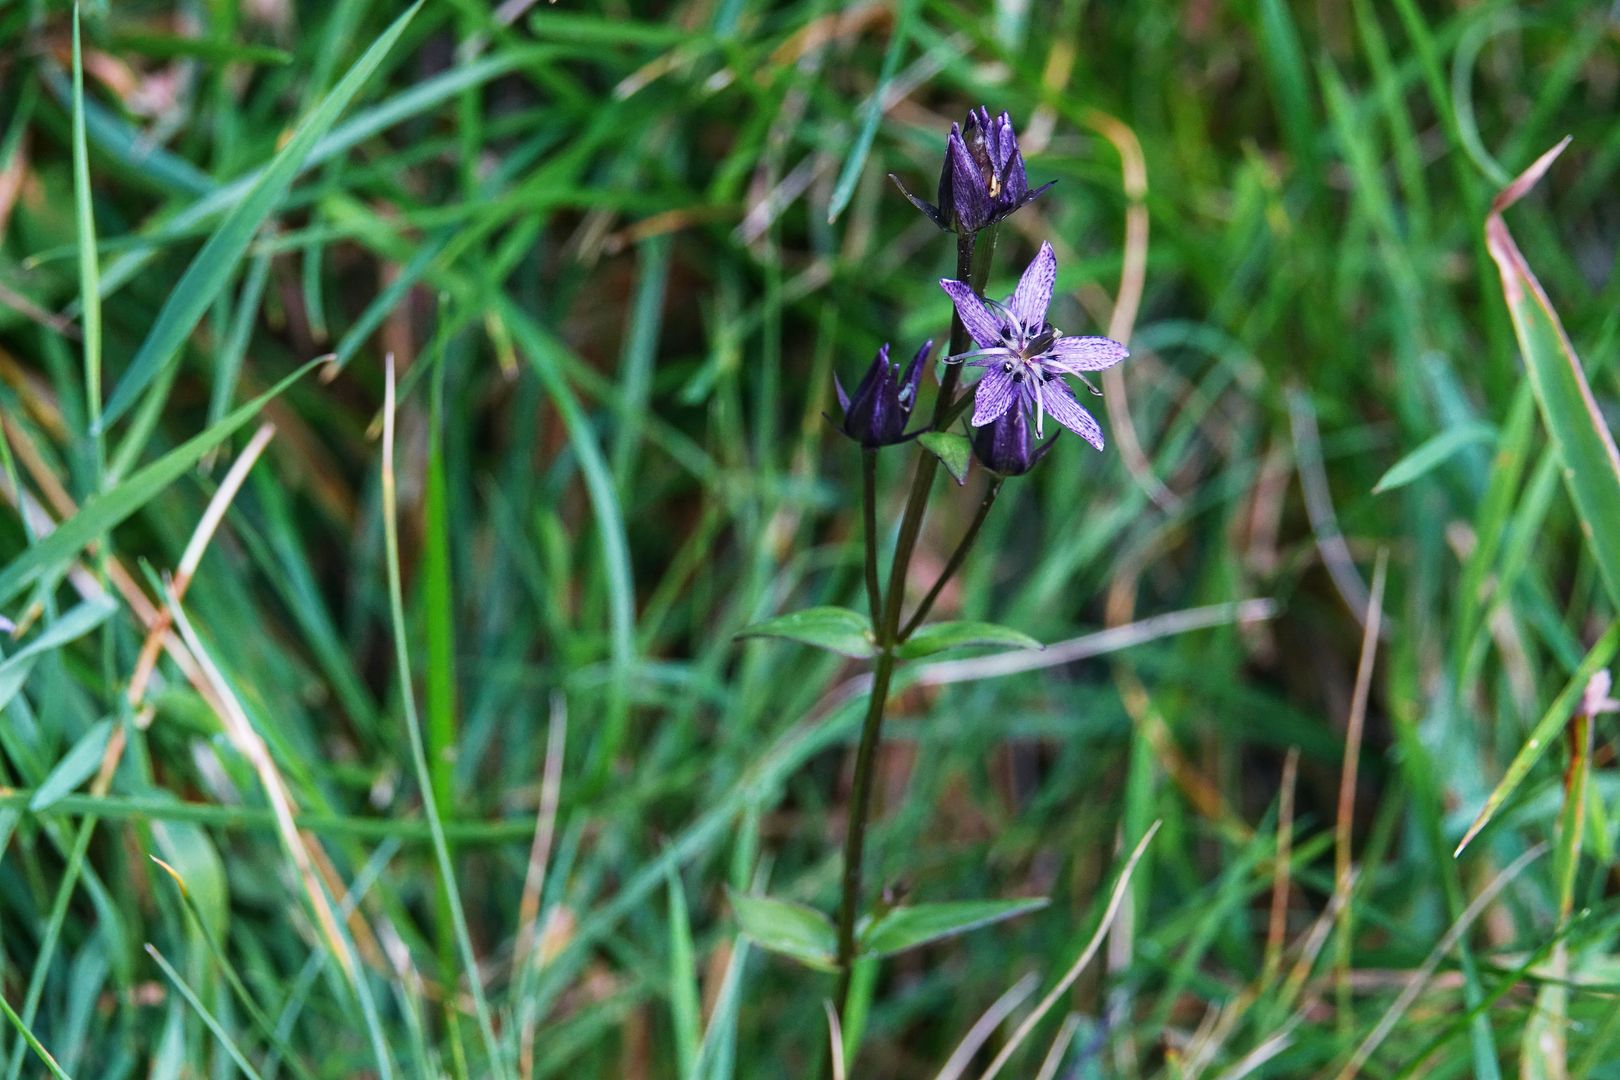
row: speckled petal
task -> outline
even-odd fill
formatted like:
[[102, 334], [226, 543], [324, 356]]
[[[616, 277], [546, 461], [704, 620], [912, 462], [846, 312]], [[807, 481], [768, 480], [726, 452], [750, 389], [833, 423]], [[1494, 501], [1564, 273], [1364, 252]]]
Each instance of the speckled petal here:
[[1017, 385], [1011, 374], [1001, 365], [987, 367], [981, 379], [976, 385], [973, 414], [971, 424], [978, 427], [995, 421], [1012, 407], [1017, 397]]
[[1100, 428], [1093, 416], [1077, 401], [1067, 384], [1060, 378], [1052, 378], [1042, 386], [1042, 401], [1045, 411], [1065, 427], [1077, 434], [1099, 450], [1104, 449], [1104, 439]]
[[951, 298], [962, 321], [969, 334], [981, 348], [1000, 347], [1003, 343], [1002, 322], [992, 313], [968, 284], [952, 279], [942, 279], [940, 284]]
[[1043, 242], [1036, 256], [1024, 271], [1008, 305], [1015, 316], [1030, 333], [1043, 326], [1055, 284], [1056, 266], [1055, 254], [1050, 243]]
[[1124, 345], [1107, 337], [1095, 336], [1064, 336], [1054, 341], [1047, 353], [1049, 360], [1048, 366], [1071, 373], [1102, 370], [1113, 366], [1128, 356], [1128, 351]]

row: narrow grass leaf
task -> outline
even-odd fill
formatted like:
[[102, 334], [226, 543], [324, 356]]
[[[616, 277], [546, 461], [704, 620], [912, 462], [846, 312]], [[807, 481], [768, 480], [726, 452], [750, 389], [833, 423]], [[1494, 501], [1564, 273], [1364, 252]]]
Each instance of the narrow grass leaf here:
[[63, 1070], [51, 1053], [46, 1049], [5, 999], [4, 995], [0, 993], [0, 1011], [17, 1031], [24, 1042], [41, 1060], [57, 1080], [72, 1080], [70, 1074]]
[[918, 6], [918, 0], [900, 0], [876, 84], [866, 103], [859, 127], [839, 174], [829, 201], [828, 224], [835, 222], [850, 202], [875, 136], [877, 125], [884, 113], [884, 100], [893, 79], [910, 32], [910, 26]]
[[0, 686], [6, 685], [14, 670], [28, 667], [36, 656], [56, 650], [97, 628], [117, 609], [117, 605], [108, 599], [96, 599], [76, 606], [68, 612], [52, 622], [37, 637], [0, 662]]
[[1453, 853], [1458, 856], [1489, 822], [1522, 782], [1530, 769], [1553, 743], [1579, 703], [1589, 681], [1595, 673], [1607, 667], [1620, 649], [1620, 621], [1611, 626], [1592, 648], [1534, 728], [1526, 742], [1514, 758]]
[[1482, 443], [1495, 443], [1497, 436], [1495, 427], [1482, 421], [1476, 421], [1451, 428], [1429, 439], [1391, 466], [1376, 483], [1372, 490], [1373, 494], [1379, 494], [1405, 486], [1429, 474], [1468, 447]]
[[98, 770], [113, 730], [112, 719], [103, 719], [92, 726], [73, 746], [51, 771], [35, 792], [29, 803], [30, 811], [37, 812], [50, 806], [62, 797], [72, 792]]
[[260, 1074], [253, 1067], [222, 1024], [202, 1002], [181, 976], [153, 945], [145, 944], [144, 949], [160, 967], [186, 1002], [196, 1013], [219, 1041], [238, 1068], [251, 1080], [261, 1080]]
[[494, 1030], [481, 974], [455, 876], [426, 751], [425, 735], [415, 704], [404, 608], [395, 466], [395, 379], [392, 355], [387, 360], [381, 480], [387, 590], [397, 673], [402, 689], [401, 700], [410, 752], [429, 828], [440, 885], [454, 931], [459, 957], [471, 996], [490, 1075], [501, 1078], [508, 1075]]
[[1579, 360], [1557, 314], [1501, 217], [1538, 182], [1569, 142], [1567, 138], [1548, 151], [1496, 196], [1485, 226], [1486, 246], [1500, 272], [1502, 288], [1529, 377], [1546, 425], [1564, 467], [1564, 475], [1590, 550], [1613, 603], [1620, 607], [1620, 452], [1597, 404]]
[[[101, 406], [102, 314], [99, 296], [99, 267], [88, 160], [84, 95], [84, 79], [79, 8], [75, 5], [73, 15], [73, 97], [72, 148], [75, 224], [77, 239], [81, 310], [80, 321], [85, 379], [87, 422], [93, 429], [99, 421]], [[96, 458], [98, 471], [103, 454], [98, 439]]]
[[676, 1065], [683, 1080], [691, 1080], [695, 1077], [702, 1037], [700, 998], [696, 981], [695, 951], [692, 940], [688, 907], [678, 868], [671, 865], [666, 868], [668, 891], [670, 1008], [676, 1048]]
[[181, 347], [230, 279], [257, 230], [282, 201], [313, 147], [327, 132], [390, 51], [422, 3], [418, 0], [380, 36], [348, 73], [298, 127], [290, 140], [274, 157], [242, 200], [229, 212], [177, 282], [92, 431], [98, 434], [125, 412], [159, 372], [178, 357]]
[[158, 59], [190, 58], [218, 63], [238, 62], [251, 64], [282, 65], [292, 62], [292, 54], [280, 49], [219, 38], [197, 38], [174, 35], [125, 33], [112, 36], [106, 44], [115, 53], [132, 53]]

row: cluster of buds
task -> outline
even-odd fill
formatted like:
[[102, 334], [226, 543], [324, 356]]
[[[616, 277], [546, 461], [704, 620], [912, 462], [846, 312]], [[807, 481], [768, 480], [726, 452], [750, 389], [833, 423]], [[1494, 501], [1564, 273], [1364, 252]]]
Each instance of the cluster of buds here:
[[1024, 163], [1010, 116], [1005, 112], [994, 118], [983, 105], [971, 112], [963, 125], [952, 124], [937, 190], [937, 206], [911, 193], [894, 173], [889, 176], [903, 194], [941, 230], [959, 233], [975, 233], [997, 223], [1051, 188], [1053, 181], [1031, 191], [1028, 187]]
[[[1077, 377], [1094, 394], [1099, 393], [1084, 374], [1113, 366], [1128, 355], [1124, 346], [1106, 337], [1064, 335], [1046, 319], [1056, 280], [1056, 257], [1051, 245], [1044, 242], [1011, 296], [1000, 302], [980, 295], [970, 283], [949, 278], [940, 282], [974, 348], [942, 358], [982, 371], [974, 388], [971, 444], [978, 463], [997, 474], [1009, 477], [1029, 472], [1054, 443], [1044, 440], [1047, 415], [1101, 451], [1104, 445], [1102, 430], [1091, 413], [1080, 404], [1065, 377]], [[1050, 189], [1052, 183], [1030, 190], [1015, 130], [1007, 113], [994, 117], [980, 106], [949, 132], [935, 205], [913, 194], [891, 174], [903, 194], [940, 229], [968, 236], [988, 229]], [[921, 372], [932, 342], [921, 348], [902, 374], [888, 359], [889, 346], [885, 343], [852, 397], [836, 386], [844, 414], [839, 430], [868, 449], [889, 445], [911, 438], [904, 430], [916, 401]]]

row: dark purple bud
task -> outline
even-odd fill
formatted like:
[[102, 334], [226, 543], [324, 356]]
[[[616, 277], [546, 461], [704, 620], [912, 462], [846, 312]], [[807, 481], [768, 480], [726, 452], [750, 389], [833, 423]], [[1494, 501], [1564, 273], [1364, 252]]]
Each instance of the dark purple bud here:
[[941, 229], [961, 233], [975, 233], [1003, 219], [1053, 186], [1049, 183], [1031, 193], [1016, 135], [1008, 113], [993, 117], [984, 106], [972, 110], [962, 125], [952, 124], [938, 186], [937, 207], [912, 194], [892, 173], [891, 177], [904, 195]]
[[835, 388], [844, 416], [838, 428], [850, 437], [870, 449], [905, 441], [910, 437], [903, 432], [915, 405], [923, 366], [934, 343], [930, 340], [921, 347], [903, 371], [889, 360], [889, 344], [883, 345], [852, 395], [847, 394], [835, 374]]
[[988, 469], [1003, 476], [1018, 476], [1030, 471], [1055, 443], [1055, 439], [1041, 441], [1037, 447], [1025, 409], [1015, 407], [1007, 410], [995, 420], [973, 430], [972, 446], [976, 459]]

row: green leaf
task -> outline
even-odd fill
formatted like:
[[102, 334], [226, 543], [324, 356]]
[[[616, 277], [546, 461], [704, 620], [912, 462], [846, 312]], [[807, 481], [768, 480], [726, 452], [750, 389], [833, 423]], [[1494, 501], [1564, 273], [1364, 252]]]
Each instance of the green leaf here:
[[1373, 487], [1372, 492], [1378, 494], [1407, 485], [1436, 469], [1466, 447], [1480, 443], [1494, 443], [1498, 435], [1495, 427], [1481, 420], [1459, 425], [1429, 439], [1391, 466]]
[[831, 921], [819, 911], [801, 904], [764, 897], [748, 896], [728, 891], [729, 898], [743, 934], [764, 948], [793, 958], [813, 968], [830, 971], [836, 968], [836, 931]]
[[1533, 187], [1567, 144], [1568, 138], [1546, 153], [1497, 195], [1485, 227], [1486, 246], [1500, 273], [1503, 292], [1538, 405], [1556, 451], [1589, 548], [1612, 601], [1620, 606], [1620, 452], [1603, 418], [1574, 349], [1544, 290], [1530, 269], [1503, 221], [1502, 213]]
[[29, 810], [38, 813], [72, 792], [98, 769], [112, 734], [112, 719], [103, 719], [92, 726], [55, 766], [40, 785], [29, 802]]
[[959, 485], [965, 483], [970, 455], [970, 442], [967, 436], [955, 432], [943, 431], [931, 431], [919, 436], [919, 443], [936, 456]]
[[738, 632], [735, 638], [772, 637], [796, 641], [861, 659], [873, 657], [877, 651], [868, 618], [852, 610], [834, 606], [824, 606], [806, 609], [754, 624]]
[[203, 456], [256, 416], [262, 407], [321, 361], [315, 360], [301, 367], [268, 390], [109, 490], [88, 498], [76, 513], [0, 570], [0, 603], [9, 599], [42, 573], [75, 555], [90, 541], [106, 533], [142, 507], [166, 487], [196, 464]]
[[59, 648], [98, 627], [117, 607], [110, 598], [99, 598], [78, 605], [48, 625], [37, 637], [0, 662], [0, 685], [5, 684], [13, 669], [27, 666], [34, 657]]
[[702, 1023], [698, 972], [687, 904], [680, 876], [675, 864], [667, 864], [665, 870], [669, 903], [668, 918], [670, 948], [669, 995], [678, 1075], [684, 1080], [697, 1076], [697, 1061], [702, 1041]]
[[911, 905], [892, 909], [875, 920], [861, 936], [858, 950], [862, 956], [886, 956], [1002, 921], [1047, 906], [1048, 899], [1036, 897], [1013, 900], [957, 901]]
[[919, 7], [919, 0], [901, 0], [897, 7], [888, 42], [875, 85], [864, 106], [861, 120], [834, 186], [829, 202], [827, 223], [834, 223], [851, 200], [884, 111], [884, 101], [897, 74], [900, 57], [908, 41], [914, 17]]
[[1620, 622], [1617, 622], [1599, 639], [1574, 672], [1569, 681], [1538, 722], [1458, 845], [1454, 854], [1460, 854], [1487, 824], [1522, 781], [1534, 764], [1556, 740], [1578, 705], [1592, 675], [1608, 666], [1620, 649]]
[[132, 53], [158, 59], [188, 58], [224, 63], [233, 61], [254, 64], [286, 65], [294, 58], [290, 53], [273, 47], [242, 43], [224, 38], [197, 38], [163, 34], [126, 33], [113, 35], [106, 44], [115, 54]]
[[310, 151], [328, 131], [388, 53], [420, 6], [419, 0], [383, 33], [346, 75], [296, 129], [291, 139], [274, 157], [245, 196], [224, 218], [176, 284], [110, 399], [94, 432], [98, 435], [132, 405], [139, 394], [166, 365], [174, 361], [184, 343], [213, 302], [225, 288], [257, 230], [282, 201]]
[[929, 624], [920, 628], [896, 649], [896, 655], [903, 659], [913, 659], [955, 648], [979, 646], [1000, 646], [1041, 650], [1044, 646], [1039, 641], [1021, 632], [992, 623], [972, 621], [958, 621]]

